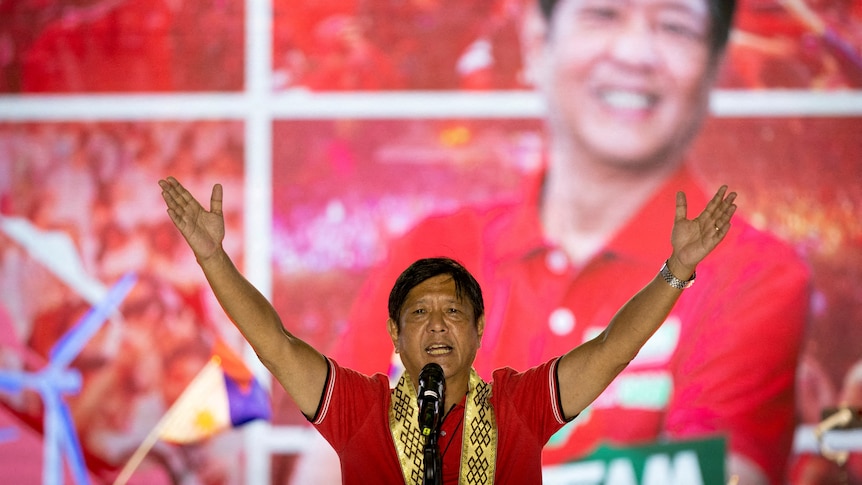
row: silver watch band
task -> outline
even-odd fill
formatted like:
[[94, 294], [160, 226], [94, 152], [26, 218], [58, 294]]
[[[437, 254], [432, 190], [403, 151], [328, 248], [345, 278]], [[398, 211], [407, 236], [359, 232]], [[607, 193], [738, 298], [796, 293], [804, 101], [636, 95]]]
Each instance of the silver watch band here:
[[669, 269], [666, 260], [660, 271], [660, 274], [667, 283], [672, 287], [678, 289], [684, 289], [688, 288], [693, 285], [696, 278], [696, 272], [692, 274], [690, 278], [684, 281], [679, 279], [671, 273]]

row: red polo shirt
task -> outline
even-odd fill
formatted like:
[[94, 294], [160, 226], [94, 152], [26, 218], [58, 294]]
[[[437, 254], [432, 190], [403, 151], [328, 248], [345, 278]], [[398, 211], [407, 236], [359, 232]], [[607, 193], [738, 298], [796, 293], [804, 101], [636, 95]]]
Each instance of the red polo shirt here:
[[[388, 378], [382, 374], [369, 376], [342, 367], [330, 359], [329, 374], [318, 411], [311, 422], [339, 454], [344, 485], [375, 483], [403, 483], [404, 479], [389, 426], [389, 409], [391, 394]], [[495, 485], [517, 485], [541, 483], [541, 455], [543, 446], [551, 436], [566, 423], [560, 411], [556, 369], [557, 358], [521, 373], [508, 368], [493, 372], [491, 402], [498, 428]], [[463, 430], [464, 401], [443, 419], [439, 444], [442, 456], [444, 484], [458, 484]]]

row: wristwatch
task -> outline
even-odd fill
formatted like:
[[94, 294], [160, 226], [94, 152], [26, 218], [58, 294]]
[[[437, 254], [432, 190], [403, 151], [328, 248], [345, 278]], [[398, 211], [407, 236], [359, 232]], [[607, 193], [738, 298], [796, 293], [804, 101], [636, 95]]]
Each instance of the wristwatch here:
[[689, 279], [684, 281], [679, 279], [675, 276], [671, 272], [668, 267], [668, 261], [665, 262], [660, 271], [660, 274], [669, 285], [674, 288], [679, 289], [684, 289], [688, 288], [693, 285], [696, 278], [696, 272], [693, 273]]

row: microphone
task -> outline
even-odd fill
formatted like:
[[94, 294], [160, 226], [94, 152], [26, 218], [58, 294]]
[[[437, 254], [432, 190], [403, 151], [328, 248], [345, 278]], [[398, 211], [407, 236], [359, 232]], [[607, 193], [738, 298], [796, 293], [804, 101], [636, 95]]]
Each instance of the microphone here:
[[419, 424], [423, 435], [426, 436], [436, 431], [441, 420], [441, 409], [444, 404], [445, 386], [445, 380], [442, 368], [439, 364], [433, 363], [428, 363], [421, 371], [419, 377], [418, 405], [419, 407]]

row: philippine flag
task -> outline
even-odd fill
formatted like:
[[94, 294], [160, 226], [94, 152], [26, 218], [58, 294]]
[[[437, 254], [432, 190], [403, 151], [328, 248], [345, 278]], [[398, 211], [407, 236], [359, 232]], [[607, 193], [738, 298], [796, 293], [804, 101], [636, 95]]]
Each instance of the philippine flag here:
[[181, 394], [167, 412], [159, 426], [158, 437], [167, 442], [182, 444], [200, 441], [228, 428], [239, 426], [255, 419], [268, 420], [271, 416], [271, 411], [269, 395], [240, 358], [224, 342], [218, 341], [215, 346], [212, 357]]

